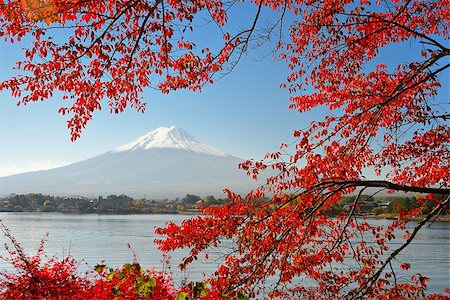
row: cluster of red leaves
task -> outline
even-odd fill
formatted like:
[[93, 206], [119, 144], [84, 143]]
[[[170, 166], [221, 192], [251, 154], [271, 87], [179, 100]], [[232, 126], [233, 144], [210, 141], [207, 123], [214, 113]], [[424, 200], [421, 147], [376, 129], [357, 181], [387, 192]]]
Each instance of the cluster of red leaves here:
[[9, 255], [0, 259], [10, 263], [14, 270], [10, 273], [4, 272], [0, 273], [0, 299], [89, 299], [91, 287], [91, 283], [85, 278], [80, 277], [77, 272], [78, 264], [73, 258], [69, 256], [61, 260], [59, 260], [54, 257], [49, 258], [45, 256], [44, 246], [45, 240], [42, 240], [35, 255], [28, 255], [18, 241], [15, 240], [8, 228], [1, 224], [1, 228], [5, 237], [11, 241], [11, 245], [5, 244], [6, 249]]
[[41, 241], [36, 254], [28, 255], [20, 244], [12, 235], [8, 228], [1, 224], [0, 225], [5, 237], [9, 240], [10, 244], [5, 244], [8, 255], [0, 258], [10, 264], [12, 268], [10, 272], [4, 271], [0, 273], [0, 299], [35, 300], [77, 299], [81, 300], [88, 299], [108, 300], [119, 299], [153, 299], [157, 300], [172, 299], [182, 300], [197, 299], [211, 300], [220, 298], [212, 291], [206, 283], [200, 282], [187, 284], [179, 289], [175, 288], [170, 277], [160, 271], [142, 269], [138, 263], [125, 264], [120, 268], [109, 268], [105, 265], [97, 265], [95, 269], [81, 274], [79, 270], [79, 263], [71, 256], [61, 259], [54, 257], [47, 257], [44, 247], [45, 239]]
[[[157, 228], [157, 233], [166, 235], [167, 239], [157, 241], [162, 251], [169, 251], [181, 248], [190, 248], [190, 254], [180, 265], [181, 269], [213, 248], [217, 251], [223, 251], [223, 244], [235, 243], [233, 251], [225, 253], [226, 261], [208, 281], [222, 295], [235, 295], [245, 292], [251, 297], [287, 298], [319, 299], [415, 299], [408, 296], [415, 294], [425, 297], [426, 280], [416, 280], [416, 278], [426, 278], [419, 274], [411, 278], [411, 282], [401, 282], [395, 277], [398, 270], [385, 269], [387, 256], [394, 250], [390, 242], [404, 234], [406, 239], [410, 234], [405, 226], [411, 215], [420, 215], [420, 208], [406, 212], [396, 221], [387, 227], [375, 226], [368, 221], [354, 218], [350, 215], [341, 215], [336, 218], [328, 217], [324, 211], [329, 206], [316, 207], [314, 201], [317, 197], [306, 195], [293, 199], [289, 196], [275, 197], [269, 202], [257, 203], [230, 193], [233, 202], [224, 206], [204, 209], [206, 215], [189, 219], [178, 225], [169, 222], [166, 228]], [[432, 295], [426, 299], [444, 299], [445, 296]], [[408, 265], [403, 264], [400, 268], [405, 269]]]
[[166, 277], [164, 273], [142, 269], [139, 264], [136, 262], [132, 264], [124, 264], [121, 269], [116, 269], [108, 268], [104, 265], [97, 265], [95, 269], [101, 277], [94, 282], [90, 292], [97, 299], [113, 299], [117, 298], [124, 299], [175, 299], [177, 295], [170, 279]]
[[[448, 184], [450, 171], [448, 143], [450, 132], [447, 120], [450, 116], [445, 109], [441, 110], [435, 97], [440, 86], [439, 74], [449, 67], [445, 60], [450, 53], [444, 42], [449, 39], [448, 28], [450, 22], [448, 1], [416, 1], [395, 1], [385, 6], [363, 1], [359, 3], [351, 1], [309, 1], [303, 12], [303, 19], [298, 21], [291, 28], [291, 42], [287, 44], [282, 55], [293, 71], [288, 79], [289, 90], [294, 94], [307, 87], [312, 88], [312, 93], [291, 96], [292, 108], [302, 112], [326, 105], [331, 110], [336, 110], [336, 114], [327, 116], [323, 121], [312, 123], [309, 129], [297, 132], [299, 139], [296, 152], [289, 161], [294, 164], [302, 158], [307, 158], [309, 166], [302, 169], [300, 177], [306, 177], [311, 171], [333, 180], [359, 178], [364, 167], [372, 166], [379, 174], [384, 166], [390, 166], [392, 170], [390, 176], [395, 183], [423, 186]], [[377, 56], [384, 46], [400, 46], [405, 42], [426, 45], [421, 52], [422, 60], [390, 65], [377, 61]], [[371, 69], [367, 65], [368, 61], [377, 65]], [[335, 161], [339, 161], [341, 168], [336, 167]], [[312, 152], [321, 149], [321, 154]]]
[[[60, 108], [60, 114], [72, 113], [72, 117], [68, 122], [73, 141], [78, 137], [95, 110], [101, 109], [101, 102], [107, 97], [111, 112], [119, 113], [129, 106], [143, 112], [145, 105], [139, 95], [147, 87], [157, 88], [164, 93], [181, 88], [199, 89], [206, 83], [212, 81], [211, 74], [220, 70], [223, 63], [228, 60], [238, 40], [224, 36], [226, 46], [214, 57], [208, 49], [196, 49], [195, 43], [184, 39], [186, 29], [192, 29], [191, 25], [196, 14], [208, 14], [218, 25], [223, 25], [227, 19], [222, 1], [212, 0], [186, 2], [178, 1], [118, 1], [28, 0], [26, 1], [0, 1], [0, 37], [13, 42], [29, 36], [33, 37], [33, 46], [25, 51], [26, 59], [17, 63], [17, 69], [25, 72], [0, 84], [0, 90], [9, 89], [15, 97], [22, 97], [19, 103], [26, 104], [33, 101], [41, 101], [52, 97], [55, 92], [64, 92], [63, 100], [73, 100], [71, 106]], [[55, 34], [60, 29], [65, 29], [59, 37], [65, 41], [56, 41]], [[41, 21], [47, 22], [50, 26], [41, 26]]]
[[[229, 192], [232, 203], [223, 207], [204, 210], [205, 215], [176, 225], [170, 223], [158, 233], [167, 235], [167, 239], [158, 242], [164, 252], [187, 247], [192, 250], [181, 266], [197, 258], [204, 251], [229, 239], [236, 241], [236, 248], [226, 254], [226, 261], [212, 278], [213, 286], [222, 287], [225, 293], [246, 290], [254, 297], [268, 290], [268, 297], [342, 299], [399, 299], [423, 297], [427, 280], [399, 282], [392, 261], [409, 243], [423, 224], [448, 204], [448, 198], [437, 202], [434, 210], [410, 234], [405, 225], [411, 217], [422, 215], [423, 206], [401, 213], [397, 221], [388, 226], [376, 226], [367, 221], [354, 218], [354, 210], [359, 205], [356, 197], [352, 212], [331, 218], [326, 214], [339, 200], [341, 195], [356, 191], [357, 187], [377, 186], [400, 191], [427, 192], [427, 187], [437, 186], [435, 193], [450, 194], [449, 114], [436, 100], [440, 84], [438, 75], [450, 67], [447, 61], [450, 51], [446, 46], [450, 21], [449, 1], [394, 1], [387, 3], [364, 1], [285, 1], [286, 8], [300, 15], [290, 28], [290, 42], [279, 46], [282, 58], [286, 60], [292, 72], [284, 86], [293, 94], [291, 108], [303, 112], [322, 106], [334, 111], [321, 120], [313, 121], [307, 129], [295, 131], [295, 148], [292, 154], [286, 155], [291, 149], [284, 143], [279, 152], [269, 154], [261, 161], [247, 161], [240, 166], [255, 178], [264, 170], [271, 168], [278, 173], [267, 178], [267, 184], [253, 191], [245, 199]], [[377, 63], [378, 54], [384, 46], [400, 46], [405, 43], [425, 45], [417, 61], [397, 64]], [[386, 182], [370, 182], [363, 179], [362, 171], [371, 166], [379, 175], [387, 165], [389, 172]], [[268, 202], [256, 203], [252, 199], [274, 194]], [[401, 247], [396, 248], [389, 242], [394, 239], [403, 239]], [[276, 282], [268, 287], [267, 282]]]

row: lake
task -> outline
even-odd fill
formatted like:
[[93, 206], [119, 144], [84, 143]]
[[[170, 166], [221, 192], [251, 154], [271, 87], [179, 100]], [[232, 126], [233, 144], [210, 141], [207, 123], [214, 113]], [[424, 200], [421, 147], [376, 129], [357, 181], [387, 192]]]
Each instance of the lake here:
[[[81, 268], [86, 270], [103, 261], [110, 266], [118, 266], [133, 260], [133, 250], [136, 254], [142, 267], [154, 267], [158, 269], [167, 268], [162, 255], [152, 241], [160, 237], [154, 233], [154, 227], [163, 227], [168, 220], [178, 223], [191, 216], [178, 215], [83, 215], [52, 213], [0, 213], [0, 218], [29, 253], [36, 251], [39, 243], [46, 233], [49, 233], [46, 249], [47, 254], [63, 257], [69, 253], [77, 260], [83, 260]], [[430, 277], [429, 292], [442, 292], [445, 288], [450, 287], [450, 222], [435, 222], [432, 226], [423, 228], [418, 234], [412, 244], [398, 256], [398, 262], [411, 262], [411, 270], [400, 272], [397, 276], [407, 278], [416, 273], [421, 273]], [[215, 270], [216, 264], [214, 258], [218, 255], [211, 252], [209, 262], [203, 261], [196, 262], [187, 272], [180, 272], [176, 267], [187, 251], [178, 251], [170, 254], [171, 270], [176, 283], [186, 278], [190, 280], [201, 280], [204, 274], [209, 274]], [[0, 261], [0, 270], [11, 269], [4, 261]], [[390, 222], [383, 220], [371, 220], [376, 223], [385, 223]], [[0, 255], [5, 255], [5, 249], [0, 247]], [[132, 246], [132, 251], [127, 248], [128, 242]], [[2, 236], [0, 240], [3, 244], [6, 238]]]

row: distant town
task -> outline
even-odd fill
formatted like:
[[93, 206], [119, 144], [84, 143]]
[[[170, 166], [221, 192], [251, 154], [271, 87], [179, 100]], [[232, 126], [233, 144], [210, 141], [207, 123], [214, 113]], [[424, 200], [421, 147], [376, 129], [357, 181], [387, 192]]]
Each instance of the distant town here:
[[12, 194], [6, 197], [0, 199], [0, 212], [50, 212], [73, 213], [78, 213], [82, 214], [86, 213], [109, 214], [158, 214], [199, 213], [199, 207], [202, 205], [206, 207], [213, 205], [218, 205], [230, 202], [230, 199], [217, 199], [213, 196], [208, 196], [201, 198], [200, 196], [187, 194], [185, 197], [181, 198], [157, 200], [139, 199], [135, 199], [127, 195], [110, 195], [106, 197], [100, 196], [96, 198], [80, 196], [65, 197], [37, 194], [32, 193], [30, 194]]
[[[12, 194], [6, 197], [0, 198], [0, 212], [52, 212], [86, 214], [86, 213], [95, 214], [200, 214], [200, 207], [207, 207], [221, 205], [232, 201], [226, 198], [216, 198], [212, 196], [201, 197], [197, 195], [187, 194], [182, 198], [158, 200], [136, 199], [126, 195], [110, 195], [105, 197], [101, 196], [94, 198], [80, 196], [64, 197], [30, 193], [31, 194]], [[371, 216], [383, 218], [395, 217], [400, 211], [412, 209], [419, 206], [415, 197], [377, 196], [362, 195], [359, 199], [355, 214], [360, 215]], [[355, 196], [344, 196], [328, 213], [331, 215], [336, 215], [344, 211], [349, 212], [354, 202]], [[434, 206], [434, 201], [429, 201], [425, 204], [424, 213], [428, 213]], [[449, 215], [449, 207], [440, 213], [443, 215]], [[252, 200], [258, 202], [264, 202], [269, 200], [266, 198]]]

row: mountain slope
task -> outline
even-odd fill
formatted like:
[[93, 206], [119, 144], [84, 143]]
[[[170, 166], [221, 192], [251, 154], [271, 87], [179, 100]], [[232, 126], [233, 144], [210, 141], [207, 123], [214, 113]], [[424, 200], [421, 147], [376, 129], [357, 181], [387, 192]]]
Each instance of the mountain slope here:
[[0, 178], [0, 188], [1, 194], [15, 193], [47, 193], [59, 195], [83, 195], [92, 196], [126, 193], [131, 196], [152, 198], [181, 197], [187, 193], [203, 195], [211, 194], [222, 197], [222, 188], [228, 188], [241, 193], [246, 192], [256, 184], [246, 176], [243, 171], [238, 170], [237, 166], [242, 160], [202, 143], [181, 129], [173, 126], [159, 128], [142, 137], [111, 151], [93, 158], [55, 169], [14, 175]]

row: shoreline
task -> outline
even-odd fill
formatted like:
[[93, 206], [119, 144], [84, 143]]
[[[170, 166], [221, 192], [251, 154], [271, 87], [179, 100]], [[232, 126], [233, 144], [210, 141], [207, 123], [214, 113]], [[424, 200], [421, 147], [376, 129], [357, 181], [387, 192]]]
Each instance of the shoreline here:
[[[356, 217], [363, 218], [371, 219], [388, 220], [394, 220], [398, 218], [399, 214], [387, 213], [383, 213], [385, 214], [373, 215], [361, 215]], [[450, 222], [450, 215], [438, 215], [436, 216], [429, 221], [431, 222]], [[420, 216], [413, 217], [410, 221], [419, 222], [423, 220], [426, 216], [422, 215], [418, 215]]]
[[[195, 216], [196, 215], [202, 215], [201, 211], [188, 211], [190, 210], [176, 212], [172, 211], [145, 212], [102, 212], [83, 212], [61, 211], [28, 211], [0, 210], [0, 215], [3, 213], [28, 213], [61, 214], [88, 215], [86, 214], [99, 215], [164, 215], [168, 214], [189, 215]], [[394, 220], [398, 218], [399, 214], [387, 213], [376, 215], [356, 215], [355, 218], [361, 218], [381, 220]], [[439, 215], [430, 220], [432, 222], [450, 222], [450, 214], [446, 215]], [[424, 215], [420, 215], [413, 218], [409, 221], [417, 222], [422, 221], [425, 217]]]

